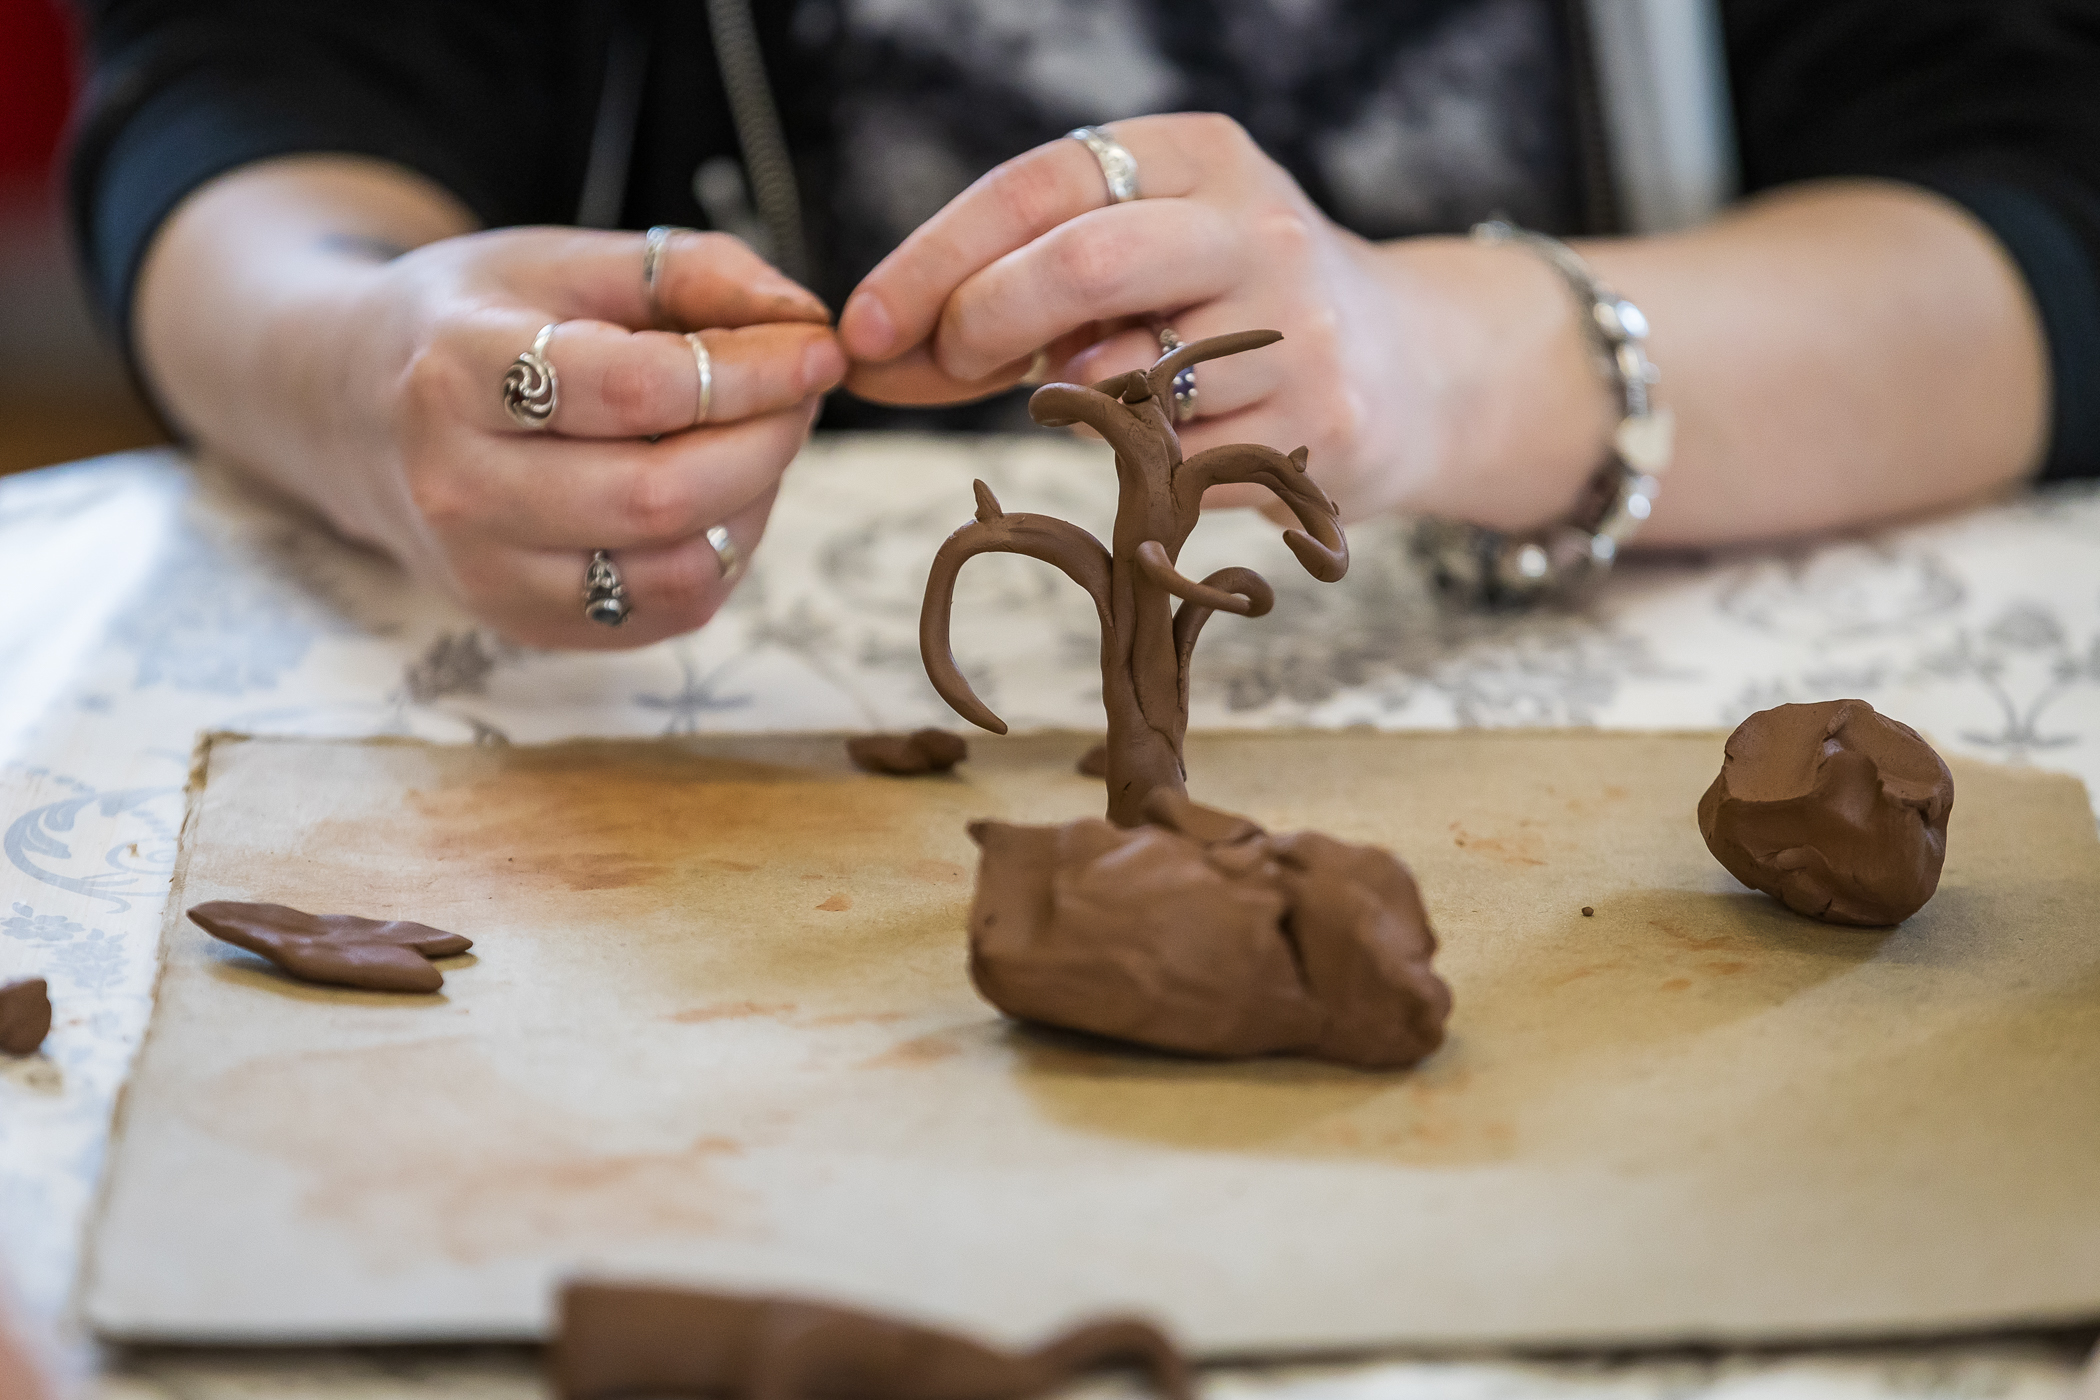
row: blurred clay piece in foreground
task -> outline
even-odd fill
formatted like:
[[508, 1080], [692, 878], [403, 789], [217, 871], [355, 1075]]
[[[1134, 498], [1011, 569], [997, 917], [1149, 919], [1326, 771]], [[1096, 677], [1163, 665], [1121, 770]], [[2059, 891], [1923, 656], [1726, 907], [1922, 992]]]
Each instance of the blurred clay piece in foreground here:
[[559, 1301], [558, 1337], [548, 1356], [550, 1379], [560, 1400], [614, 1400], [618, 1397], [762, 1397], [766, 1400], [1022, 1400], [1063, 1388], [1082, 1373], [1113, 1366], [1140, 1369], [1167, 1400], [1195, 1400], [1187, 1367], [1174, 1345], [1153, 1325], [1134, 1318], [1109, 1318], [1079, 1325], [1029, 1353], [1003, 1353], [962, 1337], [874, 1314], [790, 1298], [730, 1295], [660, 1286], [578, 1282], [565, 1286]]
[[0, 985], [0, 1051], [15, 1056], [27, 1056], [38, 1052], [52, 1025], [52, 1011], [46, 979], [33, 978]]
[[866, 772], [900, 776], [946, 773], [969, 756], [967, 741], [959, 736], [939, 729], [925, 728], [906, 734], [876, 733], [851, 737], [846, 742], [847, 756], [856, 767]]
[[1942, 867], [1953, 797], [1952, 774], [1937, 753], [1911, 728], [1879, 714], [1863, 700], [1843, 699], [1811, 704], [1787, 704], [1753, 714], [1727, 740], [1722, 769], [1698, 805], [1699, 829], [1714, 857], [1737, 879], [1809, 917], [1846, 926], [1895, 926], [1922, 908], [1935, 892]]
[[1127, 830], [1095, 818], [1052, 827], [976, 821], [968, 829], [983, 851], [970, 923], [971, 975], [982, 995], [1009, 1016], [1183, 1053], [1216, 1057], [1295, 1054], [1377, 1070], [1411, 1066], [1439, 1047], [1452, 995], [1429, 965], [1436, 946], [1414, 879], [1391, 853], [1310, 832], [1270, 835], [1250, 821], [1197, 804], [1176, 792], [1156, 788], [1144, 806], [1145, 825]]

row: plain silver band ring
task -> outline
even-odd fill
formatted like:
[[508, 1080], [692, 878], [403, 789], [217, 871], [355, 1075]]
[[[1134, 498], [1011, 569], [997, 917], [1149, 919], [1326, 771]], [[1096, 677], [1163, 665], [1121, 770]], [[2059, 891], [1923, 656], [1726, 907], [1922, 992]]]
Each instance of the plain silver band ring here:
[[1138, 199], [1138, 166], [1135, 158], [1128, 149], [1100, 128], [1085, 126], [1073, 130], [1066, 135], [1085, 144], [1097, 160], [1113, 204]]
[[601, 549], [594, 552], [587, 566], [582, 593], [586, 620], [609, 627], [619, 627], [631, 615], [632, 609], [626, 600], [624, 582], [607, 551]]
[[[1174, 418], [1177, 423], [1186, 423], [1196, 416], [1198, 397], [1195, 366], [1190, 365], [1177, 372], [1172, 382], [1172, 394], [1175, 406]], [[1162, 356], [1181, 348], [1184, 342], [1171, 327], [1161, 327], [1156, 333]]]
[[713, 378], [711, 356], [703, 342], [701, 332], [695, 331], [686, 334], [684, 338], [691, 347], [697, 371], [696, 402], [694, 426], [707, 422], [711, 409]]
[[510, 417], [521, 427], [534, 431], [546, 429], [558, 405], [558, 376], [546, 353], [551, 336], [559, 323], [547, 323], [538, 333], [531, 349], [519, 355], [506, 372], [502, 387], [502, 402]]
[[705, 532], [705, 539], [717, 556], [722, 578], [727, 579], [736, 575], [741, 563], [741, 556], [726, 527], [722, 525], [715, 525]]
[[642, 274], [648, 308], [652, 324], [661, 327], [668, 323], [660, 299], [659, 283], [668, 249], [668, 239], [674, 233], [695, 231], [681, 226], [653, 226], [646, 232], [642, 268]]

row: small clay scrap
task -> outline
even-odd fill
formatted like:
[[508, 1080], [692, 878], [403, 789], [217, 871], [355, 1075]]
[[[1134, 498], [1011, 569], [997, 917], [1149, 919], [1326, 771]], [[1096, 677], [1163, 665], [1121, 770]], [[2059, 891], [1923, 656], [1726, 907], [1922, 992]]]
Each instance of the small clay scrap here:
[[708, 1397], [715, 1400], [1023, 1400], [1061, 1387], [1081, 1372], [1109, 1366], [1139, 1367], [1167, 1400], [1195, 1400], [1187, 1367], [1172, 1343], [1155, 1327], [1137, 1319], [1111, 1318], [1079, 1326], [1027, 1354], [1001, 1353], [962, 1337], [863, 1312], [793, 1299], [719, 1294], [657, 1286], [573, 1283], [564, 1288], [559, 1303], [559, 1337], [548, 1355], [551, 1380], [561, 1400], [613, 1400], [617, 1397]]
[[442, 986], [443, 976], [428, 960], [465, 953], [472, 945], [471, 939], [415, 922], [374, 920], [350, 915], [314, 915], [279, 904], [212, 901], [188, 909], [187, 917], [213, 937], [258, 954], [299, 980], [379, 991], [435, 992]]
[[968, 742], [961, 737], [938, 729], [926, 728], [907, 734], [876, 733], [849, 738], [846, 742], [848, 756], [855, 766], [866, 772], [904, 776], [949, 772], [968, 757]]
[[0, 1052], [15, 1056], [26, 1056], [36, 1053], [50, 1030], [52, 1011], [45, 978], [34, 978], [0, 985]]
[[1878, 714], [1864, 700], [1783, 705], [1752, 715], [1729, 736], [1721, 771], [1698, 805], [1699, 828], [1712, 854], [1736, 878], [1808, 916], [1843, 925], [1884, 926], [1898, 924], [1922, 907], [1934, 894], [1944, 859], [1947, 824], [1953, 800], [1952, 774], [1934, 750], [1910, 728]]
[[1242, 818], [1198, 805], [1172, 789], [1155, 788], [1144, 806], [1145, 825], [1129, 831], [1094, 818], [1054, 827], [975, 821], [968, 829], [983, 851], [970, 924], [972, 977], [983, 996], [1010, 1016], [1186, 1053], [1224, 1058], [1291, 1052], [1366, 1068], [1400, 1068], [1416, 1063], [1439, 1047], [1452, 995], [1429, 965], [1436, 943], [1411, 874], [1388, 852], [1310, 832], [1272, 836]]

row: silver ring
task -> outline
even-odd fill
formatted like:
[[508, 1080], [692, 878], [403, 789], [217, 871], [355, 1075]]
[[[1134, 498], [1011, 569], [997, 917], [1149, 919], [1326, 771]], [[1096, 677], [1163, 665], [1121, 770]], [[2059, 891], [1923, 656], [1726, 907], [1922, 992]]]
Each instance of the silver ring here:
[[667, 251], [668, 238], [674, 233], [695, 231], [681, 226], [653, 226], [646, 232], [642, 269], [645, 293], [652, 324], [662, 328], [668, 323], [660, 300], [659, 281]]
[[697, 372], [696, 403], [694, 426], [707, 422], [711, 409], [713, 382], [711, 357], [702, 340], [700, 331], [686, 333], [684, 338], [690, 346], [694, 357]]
[[[1180, 424], [1195, 418], [1198, 399], [1195, 368], [1192, 364], [1176, 372], [1172, 382], [1172, 393], [1175, 405], [1175, 421]], [[1161, 327], [1157, 333], [1157, 339], [1163, 356], [1181, 348], [1184, 342], [1171, 327]]]
[[502, 404], [513, 420], [527, 430], [545, 430], [558, 404], [558, 375], [545, 353], [557, 323], [549, 323], [539, 331], [531, 349], [519, 355], [506, 372], [502, 388]]
[[1100, 128], [1084, 126], [1067, 133], [1068, 138], [1078, 140], [1087, 146], [1098, 162], [1113, 204], [1138, 199], [1138, 166], [1135, 158], [1128, 149]]
[[596, 550], [587, 567], [583, 589], [584, 614], [589, 621], [610, 627], [619, 627], [631, 615], [632, 610], [626, 599], [623, 579], [606, 550]]
[[726, 527], [722, 525], [715, 525], [705, 532], [706, 541], [716, 553], [722, 578], [727, 579], [733, 577], [741, 566], [741, 556]]

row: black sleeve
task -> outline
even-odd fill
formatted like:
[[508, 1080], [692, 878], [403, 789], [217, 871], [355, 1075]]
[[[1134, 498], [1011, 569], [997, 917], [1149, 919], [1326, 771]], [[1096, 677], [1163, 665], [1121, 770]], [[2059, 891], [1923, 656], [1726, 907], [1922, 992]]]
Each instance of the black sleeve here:
[[2100, 0], [1724, 0], [1723, 9], [1746, 192], [1800, 179], [1852, 175], [1898, 179], [1929, 188], [1961, 204], [1995, 234], [2025, 278], [2047, 337], [2053, 392], [2050, 445], [2042, 479], [2100, 476]]
[[256, 160], [291, 153], [349, 153], [382, 158], [417, 171], [453, 192], [487, 225], [570, 221], [581, 190], [614, 6], [542, 0], [363, 0], [354, 4], [293, 0], [93, 0], [83, 4], [92, 72], [73, 154], [70, 201], [91, 290], [112, 329], [128, 346], [130, 301], [139, 266], [153, 234], [183, 196], [217, 174]]

